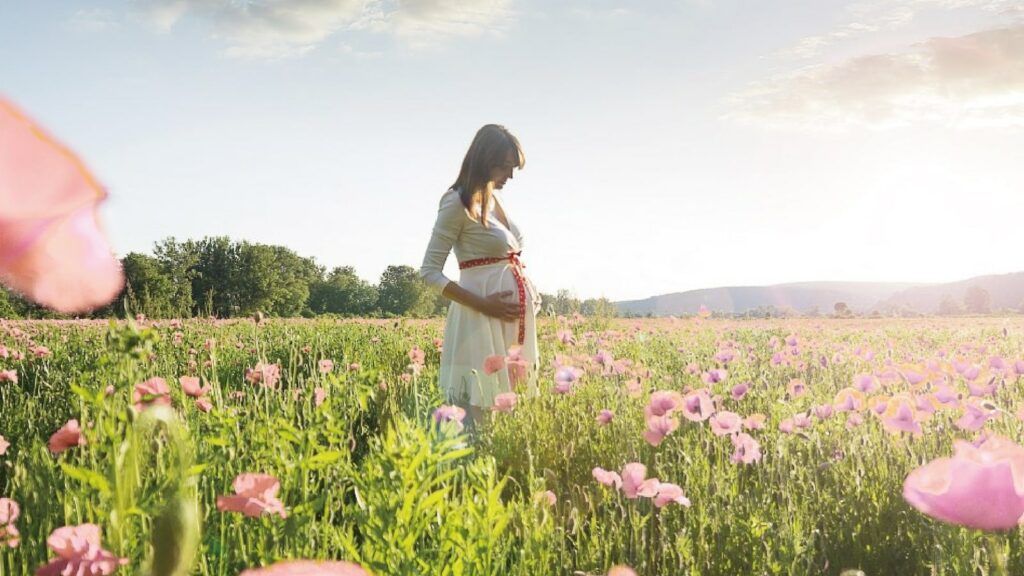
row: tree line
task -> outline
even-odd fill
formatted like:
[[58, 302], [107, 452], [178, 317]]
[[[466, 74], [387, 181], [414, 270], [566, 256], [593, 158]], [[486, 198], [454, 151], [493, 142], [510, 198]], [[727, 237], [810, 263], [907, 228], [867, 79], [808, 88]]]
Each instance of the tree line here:
[[[278, 317], [313, 317], [324, 315], [371, 317], [428, 317], [446, 314], [449, 301], [421, 280], [417, 268], [406, 265], [387, 266], [376, 285], [359, 278], [352, 266], [326, 268], [286, 247], [241, 241], [220, 236], [181, 241], [172, 237], [156, 242], [152, 254], [132, 252], [120, 259], [126, 278], [125, 288], [115, 301], [91, 313], [91, 317], [122, 317], [143, 314], [149, 318], [230, 317], [251, 316], [257, 313]], [[558, 315], [615, 316], [615, 305], [605, 298], [580, 300], [567, 290], [558, 290], [555, 295], [542, 293], [542, 314]], [[35, 305], [13, 292], [0, 288], [0, 318], [53, 318], [61, 315]]]

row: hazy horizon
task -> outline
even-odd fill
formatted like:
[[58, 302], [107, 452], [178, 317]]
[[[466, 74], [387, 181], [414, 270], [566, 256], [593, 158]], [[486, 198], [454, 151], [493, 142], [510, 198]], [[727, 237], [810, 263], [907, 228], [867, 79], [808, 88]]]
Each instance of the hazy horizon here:
[[[410, 0], [270, 0], [0, 1], [0, 91], [82, 156], [111, 194], [101, 214], [117, 253], [146, 252], [160, 239], [220, 236], [287, 246], [327, 267], [349, 265], [373, 283], [388, 264], [420, 265], [442, 192], [451, 184], [475, 130], [487, 122], [502, 123], [521, 139], [528, 161], [502, 192], [510, 215], [524, 232], [527, 272], [542, 292], [572, 289], [580, 299], [603, 296], [618, 301], [704, 288], [827, 281], [937, 283], [1024, 270], [1014, 235], [1024, 208], [1020, 149], [1024, 142], [1024, 6], [1013, 0], [892, 0], [750, 3], [700, 0], [654, 1], [641, 5], [612, 1]], [[445, 273], [459, 276], [452, 255]]]

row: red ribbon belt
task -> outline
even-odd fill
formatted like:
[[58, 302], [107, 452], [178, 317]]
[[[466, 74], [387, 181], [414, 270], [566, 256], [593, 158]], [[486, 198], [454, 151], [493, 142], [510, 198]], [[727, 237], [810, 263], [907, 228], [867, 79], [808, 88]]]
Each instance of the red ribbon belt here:
[[490, 257], [467, 260], [459, 263], [459, 270], [473, 267], [492, 264], [507, 261], [510, 263], [512, 272], [516, 282], [520, 305], [518, 327], [518, 343], [520, 346], [524, 344], [525, 336], [525, 303], [526, 291], [524, 279], [521, 269], [526, 267], [519, 258], [521, 251], [515, 251], [509, 250], [508, 256], [502, 257]]

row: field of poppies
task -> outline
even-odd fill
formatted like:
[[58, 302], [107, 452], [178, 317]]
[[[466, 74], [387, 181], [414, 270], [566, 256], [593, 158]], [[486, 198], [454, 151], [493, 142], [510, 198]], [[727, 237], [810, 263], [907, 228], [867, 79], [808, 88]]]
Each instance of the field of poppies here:
[[[588, 575], [771, 574], [959, 575], [1024, 573], [1024, 542], [1017, 524], [1024, 511], [1024, 397], [1018, 383], [1024, 368], [1024, 318], [842, 320], [588, 319], [544, 319], [539, 326], [543, 361], [539, 396], [506, 394], [475, 428], [459, 407], [445, 405], [436, 383], [442, 321], [279, 320], [79, 321], [0, 322], [0, 576], [40, 574], [269, 575], [302, 574]], [[520, 370], [514, 350], [506, 357], [489, 358], [480, 371]]]

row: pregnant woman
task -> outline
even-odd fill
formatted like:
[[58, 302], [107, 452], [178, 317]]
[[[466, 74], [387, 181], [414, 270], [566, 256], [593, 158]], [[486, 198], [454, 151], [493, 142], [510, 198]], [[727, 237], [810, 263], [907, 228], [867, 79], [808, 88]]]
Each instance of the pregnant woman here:
[[[538, 362], [535, 316], [540, 303], [539, 293], [525, 275], [520, 257], [523, 241], [521, 232], [505, 211], [499, 192], [513, 176], [513, 170], [524, 166], [525, 159], [518, 140], [501, 125], [488, 124], [478, 131], [465, 156], [457, 179], [441, 198], [436, 220], [420, 271], [421, 278], [452, 301], [447, 314], [440, 365], [440, 385], [449, 402], [467, 408], [472, 424], [479, 423], [484, 411], [493, 406], [495, 398], [500, 393], [535, 394]], [[453, 248], [460, 267], [460, 279], [456, 284], [441, 272], [449, 253]], [[485, 359], [491, 356], [510, 356], [510, 364], [489, 374], [484, 369]]]

